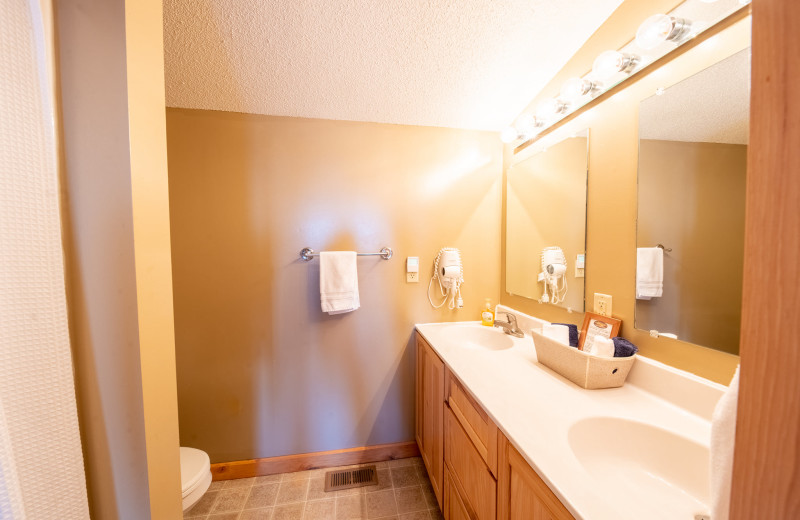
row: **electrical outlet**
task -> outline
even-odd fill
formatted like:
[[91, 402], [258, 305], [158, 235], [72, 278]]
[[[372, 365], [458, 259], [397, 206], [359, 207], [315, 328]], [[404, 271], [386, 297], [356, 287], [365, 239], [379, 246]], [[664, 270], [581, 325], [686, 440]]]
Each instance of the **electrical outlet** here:
[[612, 316], [612, 296], [610, 295], [599, 293], [594, 293], [594, 312], [601, 315], [606, 316]]
[[407, 283], [415, 283], [419, 282], [419, 273], [417, 272], [407, 272]]

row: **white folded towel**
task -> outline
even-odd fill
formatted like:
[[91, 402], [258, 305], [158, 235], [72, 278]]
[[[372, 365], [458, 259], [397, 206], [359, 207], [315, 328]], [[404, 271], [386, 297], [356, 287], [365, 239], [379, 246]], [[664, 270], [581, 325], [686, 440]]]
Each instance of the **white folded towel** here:
[[338, 314], [353, 311], [360, 307], [360, 302], [358, 290], [357, 263], [357, 252], [341, 251], [335, 252], [320, 252], [320, 293], [322, 310], [331, 314]]
[[656, 297], [662, 296], [663, 284], [663, 250], [657, 246], [652, 248], [637, 248], [636, 287], [636, 298], [646, 300]]
[[735, 438], [739, 382], [739, 368], [738, 366], [727, 391], [723, 395], [717, 405], [712, 416], [710, 451], [711, 514], [711, 518], [715, 520], [728, 520], [731, 495], [732, 472]]
[[565, 345], [569, 346], [569, 329], [566, 325], [556, 324], [543, 324], [542, 329], [542, 335]]
[[614, 357], [615, 351], [614, 343], [612, 339], [603, 337], [596, 336], [591, 344], [591, 348], [588, 352], [589, 354], [601, 357]]

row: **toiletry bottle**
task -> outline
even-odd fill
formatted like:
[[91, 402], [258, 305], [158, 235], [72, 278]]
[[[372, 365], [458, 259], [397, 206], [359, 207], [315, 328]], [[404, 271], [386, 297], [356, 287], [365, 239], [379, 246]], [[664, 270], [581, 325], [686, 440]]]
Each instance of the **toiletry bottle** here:
[[485, 306], [481, 313], [481, 317], [482, 325], [492, 327], [494, 324], [494, 312], [491, 305], [491, 300], [487, 298], [485, 301]]

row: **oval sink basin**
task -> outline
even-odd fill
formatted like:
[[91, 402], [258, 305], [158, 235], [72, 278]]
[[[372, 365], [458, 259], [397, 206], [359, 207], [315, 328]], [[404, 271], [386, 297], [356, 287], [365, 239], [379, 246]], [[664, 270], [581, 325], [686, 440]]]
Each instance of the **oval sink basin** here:
[[597, 480], [593, 489], [612, 503], [624, 504], [625, 511], [636, 511], [640, 518], [686, 519], [691, 520], [697, 514], [708, 512], [709, 494], [709, 450], [705, 446], [658, 427], [625, 419], [608, 417], [593, 417], [576, 422], [569, 430], [568, 441], [575, 456], [587, 472]]
[[510, 348], [514, 346], [514, 338], [506, 334], [498, 328], [485, 326], [477, 324], [461, 324], [448, 327], [448, 337], [454, 341], [465, 346], [481, 348], [491, 350], [502, 350]]

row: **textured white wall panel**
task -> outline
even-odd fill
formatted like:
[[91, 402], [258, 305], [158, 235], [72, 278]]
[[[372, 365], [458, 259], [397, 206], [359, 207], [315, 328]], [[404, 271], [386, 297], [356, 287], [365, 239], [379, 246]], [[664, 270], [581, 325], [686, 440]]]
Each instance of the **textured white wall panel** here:
[[68, 520], [89, 518], [75, 398], [67, 321], [59, 210], [59, 192], [56, 171], [49, 86], [44, 83], [47, 71], [41, 21], [31, 11], [38, 13], [39, 3], [21, 0], [0, 0], [0, 67], [3, 77], [0, 87], [0, 246], [0, 398], [5, 414], [7, 440], [6, 453], [12, 451], [26, 518], [38, 520]]
[[510, 123], [623, 0], [401, 0], [380, 2], [372, 0], [164, 0], [165, 33], [166, 98], [168, 106], [288, 116], [492, 130], [498, 130]]

